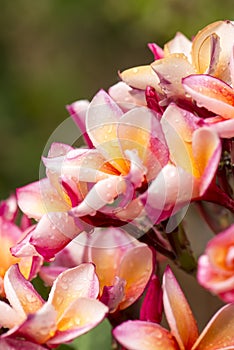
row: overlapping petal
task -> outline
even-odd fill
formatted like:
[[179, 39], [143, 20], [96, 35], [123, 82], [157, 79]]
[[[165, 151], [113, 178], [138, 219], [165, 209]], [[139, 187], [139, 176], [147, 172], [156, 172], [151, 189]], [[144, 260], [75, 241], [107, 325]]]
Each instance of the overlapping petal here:
[[113, 334], [119, 343], [129, 350], [152, 349], [194, 350], [229, 350], [233, 349], [234, 345], [233, 329], [234, 325], [234, 304], [229, 304], [220, 309], [213, 317], [203, 331], [199, 337], [197, 326], [188, 303], [173, 274], [168, 266], [164, 274], [163, 281], [163, 301], [166, 317], [171, 330], [170, 332], [156, 323], [136, 320], [125, 322], [115, 328]]
[[234, 348], [234, 304], [228, 304], [219, 310], [213, 317], [203, 331], [192, 348], [192, 350], [208, 350], [225, 349], [230, 350]]
[[152, 350], [152, 348], [155, 350], [180, 350], [175, 340], [168, 330], [163, 328], [159, 325], [154, 323], [142, 321], [127, 321], [114, 329], [113, 334], [120, 344], [129, 350]]
[[31, 283], [26, 280], [20, 272], [17, 265], [12, 266], [8, 271], [4, 279], [6, 292], [6, 296], [10, 305], [4, 302], [0, 301], [0, 325], [10, 329], [0, 337], [8, 339], [12, 337], [24, 340], [28, 340], [38, 344], [47, 344], [50, 348], [63, 342], [70, 341], [94, 327], [102, 321], [108, 311], [107, 306], [96, 300], [99, 290], [99, 283], [92, 264], [83, 264], [72, 269], [68, 269], [59, 275], [54, 282], [47, 303], [42, 299], [33, 287]]
[[226, 119], [234, 118], [234, 93], [232, 88], [227, 84], [221, 80], [211, 76], [202, 74], [204, 75], [192, 75], [187, 77], [183, 79], [183, 85], [186, 91], [187, 91], [200, 107], [205, 107], [210, 111]]
[[197, 325], [189, 305], [172, 272], [168, 267], [164, 275], [163, 286], [163, 300], [165, 313], [172, 333], [176, 339], [181, 349], [190, 349], [196, 340], [198, 336], [198, 332]]

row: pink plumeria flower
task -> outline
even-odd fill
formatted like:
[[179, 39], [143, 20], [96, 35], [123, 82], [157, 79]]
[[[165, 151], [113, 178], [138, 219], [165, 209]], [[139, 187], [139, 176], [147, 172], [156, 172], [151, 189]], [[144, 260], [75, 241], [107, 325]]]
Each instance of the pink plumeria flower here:
[[215, 114], [215, 116], [203, 120], [209, 125], [215, 130], [216, 130], [220, 137], [230, 138], [234, 136], [234, 92], [233, 88], [234, 80], [234, 67], [233, 62], [234, 60], [232, 52], [232, 63], [231, 67], [232, 71], [232, 86], [228, 85], [223, 81], [209, 75], [193, 75], [186, 77], [183, 81], [183, 85], [188, 94], [193, 98], [200, 107], [204, 107]]
[[75, 237], [86, 228], [85, 223], [97, 226], [106, 226], [121, 225], [126, 221], [131, 221], [138, 217], [144, 208], [138, 197], [140, 193], [145, 191], [148, 182], [152, 181], [162, 168], [168, 161], [168, 150], [159, 120], [155, 116], [154, 112], [145, 107], [138, 107], [124, 113], [105, 91], [101, 90], [93, 99], [88, 108], [85, 119], [87, 136], [95, 149], [74, 149], [68, 145], [58, 144], [52, 144], [48, 157], [43, 159], [47, 170], [47, 178], [21, 188], [17, 192], [18, 203], [23, 212], [29, 216], [40, 221], [31, 235], [30, 242], [36, 247], [37, 251], [47, 259], [52, 257]]
[[114, 312], [126, 308], [135, 302], [142, 294], [149, 280], [153, 270], [153, 255], [151, 249], [145, 244], [140, 242], [119, 228], [110, 227], [106, 229], [96, 228], [92, 234], [83, 233], [56, 256], [55, 260], [48, 266], [42, 267], [40, 273], [41, 278], [50, 285], [57, 274], [67, 267], [76, 266], [83, 262], [93, 262], [96, 267], [96, 272], [100, 282], [100, 298], [109, 308], [110, 312]]
[[199, 336], [198, 332], [197, 325], [187, 301], [171, 270], [167, 267], [163, 281], [163, 297], [164, 309], [170, 329], [170, 331], [156, 323], [143, 321], [128, 321], [115, 328], [113, 333], [118, 342], [128, 350], [215, 350], [234, 349], [234, 304], [229, 304], [219, 310], [213, 317]]
[[[25, 232], [19, 225], [18, 227], [15, 223], [16, 216], [18, 209], [16, 199], [14, 195], [12, 195], [6, 200], [0, 202], [0, 238], [1, 242], [0, 247], [0, 257], [1, 255], [0, 264], [0, 296], [4, 296], [4, 286], [3, 282], [4, 276], [9, 267], [14, 264], [18, 263], [20, 270], [24, 277], [28, 279], [32, 279], [36, 275], [42, 264], [43, 260], [35, 250], [32, 246], [31, 249], [36, 254], [30, 254], [30, 256], [25, 256], [21, 255], [20, 257], [14, 256], [12, 255], [11, 248], [24, 238], [28, 231], [32, 230], [32, 226], [29, 226]], [[24, 215], [21, 221], [23, 228], [26, 228], [29, 224], [28, 222], [27, 224]]]
[[83, 264], [79, 266], [61, 273], [54, 282], [47, 301], [45, 302], [30, 283], [21, 274], [17, 265], [13, 265], [6, 274], [4, 280], [4, 286], [9, 304], [0, 300], [0, 325], [9, 330], [1, 335], [3, 339], [19, 337], [37, 344], [45, 344], [49, 347], [55, 347], [62, 343], [68, 342], [95, 327], [98, 323], [102, 321], [108, 311], [106, 306], [96, 299], [99, 292], [99, 282], [92, 264]]
[[207, 127], [199, 127], [199, 119], [193, 114], [180, 108], [175, 104], [170, 104], [165, 111], [161, 119], [161, 124], [169, 150], [170, 160], [162, 169], [156, 178], [150, 184], [147, 192], [146, 209], [153, 215], [159, 215], [157, 211], [161, 212], [158, 221], [168, 217], [190, 201], [199, 199], [206, 193], [216, 173], [221, 153], [221, 145], [220, 140], [216, 132]]
[[199, 283], [214, 294], [218, 295], [222, 299], [226, 302], [234, 302], [234, 267], [233, 263], [234, 257], [234, 225], [231, 226], [219, 234], [209, 241], [204, 254], [199, 258], [198, 265], [198, 269], [197, 278]]
[[[175, 37], [164, 46], [163, 53], [155, 55], [155, 61], [150, 65], [131, 68], [121, 73], [121, 77], [123, 81], [133, 88], [146, 91], [147, 102], [148, 100], [147, 92], [146, 90], [148, 85], [154, 88], [162, 106], [167, 104], [172, 100], [184, 100], [182, 104], [189, 102], [185, 94], [184, 88], [182, 84], [182, 79], [192, 74], [209, 74], [219, 78], [230, 84], [232, 74], [229, 69], [230, 60], [232, 49], [231, 43], [234, 37], [234, 26], [232, 22], [228, 21], [217, 21], [205, 27], [197, 33], [192, 42], [181, 33], [177, 33]], [[154, 46], [151, 50], [154, 52]]]

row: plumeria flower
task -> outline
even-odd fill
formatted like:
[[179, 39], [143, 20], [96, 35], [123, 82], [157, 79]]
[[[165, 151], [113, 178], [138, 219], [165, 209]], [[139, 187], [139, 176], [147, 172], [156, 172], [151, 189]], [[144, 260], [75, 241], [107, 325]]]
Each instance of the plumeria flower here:
[[28, 256], [23, 256], [23, 254], [19, 257], [13, 256], [11, 252], [11, 248], [24, 238], [28, 231], [32, 230], [32, 226], [26, 227], [30, 224], [25, 216], [22, 217], [21, 222], [21, 227], [16, 225], [15, 221], [18, 209], [16, 199], [14, 195], [12, 195], [6, 200], [0, 202], [0, 238], [1, 242], [0, 247], [0, 257], [1, 255], [0, 264], [0, 297], [5, 295], [4, 290], [4, 286], [3, 282], [4, 276], [9, 267], [14, 264], [18, 262], [20, 270], [24, 277], [28, 279], [32, 279], [36, 275], [42, 264], [43, 260], [41, 256], [37, 253], [33, 247], [30, 248], [36, 254], [31, 254]]
[[218, 295], [222, 299], [226, 302], [234, 302], [234, 268], [233, 264], [234, 252], [234, 225], [232, 225], [209, 241], [204, 254], [199, 258], [198, 265], [198, 271], [197, 278], [199, 283], [214, 294]]
[[143, 204], [138, 198], [139, 194], [147, 189], [147, 183], [153, 180], [168, 161], [168, 150], [160, 123], [152, 111], [145, 107], [140, 107], [124, 113], [105, 91], [100, 91], [91, 102], [87, 111], [85, 121], [87, 135], [94, 148], [90, 149], [84, 148], [74, 149], [70, 146], [61, 144], [52, 144], [48, 157], [43, 159], [47, 172], [47, 178], [21, 188], [17, 192], [18, 203], [23, 212], [29, 216], [39, 221], [35, 229], [31, 234], [30, 241], [43, 256], [48, 259], [52, 257], [75, 237], [86, 228], [87, 224], [97, 226], [106, 226], [121, 225], [126, 221], [134, 220], [142, 212]]
[[174, 104], [170, 104], [164, 113], [161, 119], [162, 128], [169, 148], [170, 160], [151, 184], [148, 189], [147, 195], [146, 208], [155, 215], [156, 211], [163, 205], [162, 212], [160, 218], [166, 218], [188, 203], [192, 200], [197, 200], [204, 196], [213, 180], [218, 166], [221, 153], [221, 144], [218, 135], [214, 131], [207, 127], [199, 127], [199, 118], [196, 118], [193, 114], [178, 107]]
[[223, 81], [209, 75], [192, 75], [183, 79], [183, 85], [186, 91], [196, 102], [200, 107], [204, 107], [215, 114], [215, 116], [203, 120], [214, 129], [218, 132], [219, 136], [222, 137], [230, 138], [234, 136], [234, 92], [233, 87], [234, 79], [233, 52], [232, 57], [230, 69], [232, 69], [232, 86], [228, 85]]
[[229, 67], [232, 50], [232, 45], [230, 45], [234, 38], [234, 26], [232, 22], [228, 21], [217, 21], [205, 27], [197, 33], [192, 42], [181, 33], [177, 33], [175, 37], [164, 46], [163, 52], [159, 52], [155, 45], [149, 45], [155, 56], [155, 61], [150, 65], [131, 68], [121, 73], [121, 77], [123, 81], [133, 88], [146, 91], [146, 96], [148, 101], [147, 86], [153, 87], [156, 91], [155, 99], [159, 98], [159, 104], [166, 105], [172, 100], [178, 100], [182, 99], [185, 106], [188, 101], [182, 83], [182, 79], [192, 74], [209, 74], [222, 80], [227, 83], [231, 82], [231, 73]]
[[163, 280], [163, 297], [164, 309], [170, 331], [156, 323], [143, 321], [128, 321], [118, 326], [114, 329], [113, 333], [118, 342], [128, 350], [158, 350], [223, 350], [225, 349], [230, 350], [234, 348], [234, 304], [229, 304], [220, 309], [213, 317], [199, 336], [198, 329], [190, 307], [171, 270], [167, 267]]
[[68, 342], [95, 327], [98, 323], [102, 321], [108, 311], [106, 306], [96, 299], [99, 292], [99, 283], [92, 264], [83, 264], [79, 266], [65, 271], [54, 281], [47, 303], [42, 298], [36, 291], [30, 282], [26, 280], [20, 272], [17, 265], [12, 265], [7, 272], [4, 279], [4, 285], [7, 299], [10, 304], [0, 301], [0, 325], [8, 330], [1, 335], [2, 339], [15, 338], [25, 339], [36, 344], [45, 344], [49, 347], [55, 347], [62, 343]]
[[49, 285], [62, 270], [68, 267], [72, 267], [84, 262], [93, 262], [96, 267], [96, 272], [100, 282], [100, 298], [109, 308], [110, 312], [126, 308], [135, 302], [142, 294], [149, 280], [153, 270], [153, 255], [151, 249], [145, 244], [140, 242], [119, 228], [110, 227], [105, 229], [96, 228], [92, 234], [83, 233], [76, 239], [69, 244], [64, 250], [57, 254], [56, 259], [48, 266], [41, 267], [40, 274], [41, 278]]

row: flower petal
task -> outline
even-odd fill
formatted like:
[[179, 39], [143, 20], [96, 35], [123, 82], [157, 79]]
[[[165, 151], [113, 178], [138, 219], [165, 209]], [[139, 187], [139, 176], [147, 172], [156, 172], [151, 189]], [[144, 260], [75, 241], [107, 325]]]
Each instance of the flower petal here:
[[7, 298], [12, 307], [17, 311], [20, 317], [24, 318], [27, 314], [35, 312], [42, 307], [44, 301], [34, 288], [32, 284], [23, 277], [19, 270], [18, 265], [14, 265], [9, 268], [6, 274], [4, 280], [4, 286]]
[[193, 135], [192, 145], [193, 151], [194, 159], [198, 173], [200, 173], [200, 185], [199, 196], [203, 195], [210, 184], [215, 174], [219, 164], [221, 153], [221, 143], [219, 138], [217, 134], [210, 128], [206, 127], [203, 127], [196, 130]]
[[173, 274], [169, 266], [164, 273], [163, 284], [163, 296], [164, 310], [172, 333], [175, 337], [181, 349], [190, 349], [196, 340], [198, 336], [198, 331], [196, 323], [191, 310], [188, 303]]
[[169, 149], [172, 162], [184, 169], [187, 172], [197, 177], [197, 173], [195, 165], [193, 161], [192, 148], [191, 143], [193, 136], [193, 132], [198, 128], [197, 123], [197, 118], [193, 114], [182, 109], [178, 107], [174, 104], [170, 104], [164, 113], [161, 120], [162, 127]]
[[154, 58], [155, 60], [160, 59], [164, 57], [164, 50], [159, 46], [155, 43], [148, 43], [148, 45], [147, 45], [149, 49], [150, 49], [154, 56]]
[[143, 162], [144, 165], [147, 169], [147, 178], [149, 182], [161, 169], [168, 161], [168, 152], [165, 139], [163, 135], [160, 123], [157, 118], [155, 113], [151, 110], [145, 107], [140, 107], [129, 111], [122, 116], [119, 122], [117, 131], [121, 146], [123, 151], [130, 150], [135, 150], [138, 156]]
[[113, 332], [114, 336], [120, 344], [129, 350], [179, 350], [178, 346], [175, 340], [167, 330], [163, 328], [159, 325], [154, 323], [142, 321], [127, 321], [116, 327]]
[[159, 279], [156, 275], [152, 275], [151, 279], [148, 285], [147, 289], [140, 311], [140, 320], [145, 321], [159, 323], [161, 322], [163, 309], [162, 296], [162, 290]]
[[123, 81], [128, 85], [134, 88], [142, 90], [145, 90], [147, 86], [149, 86], [154, 87], [157, 91], [161, 90], [159, 86], [159, 79], [150, 65], [144, 65], [146, 66], [141, 66], [128, 69], [120, 73], [120, 76]]
[[17, 207], [17, 203], [16, 198], [14, 194], [11, 194], [6, 200], [0, 201], [0, 216], [7, 221], [14, 221], [16, 217], [18, 208]]
[[64, 272], [66, 269], [66, 267], [58, 266], [53, 266], [49, 265], [51, 266], [42, 266], [39, 272], [39, 275], [40, 277], [44, 282], [46, 286], [52, 286], [54, 281], [58, 277], [60, 273]]
[[115, 199], [119, 195], [125, 192], [126, 184], [122, 176], [112, 176], [106, 179], [98, 181], [92, 188], [84, 199], [78, 206], [71, 209], [70, 214], [76, 217], [81, 217], [87, 215], [95, 215], [96, 211], [101, 209], [107, 204], [112, 204]]
[[0, 341], [0, 349], [5, 350], [46, 350], [48, 349], [44, 347], [34, 343], [24, 340], [9, 338], [1, 338]]
[[121, 302], [124, 298], [126, 281], [116, 276], [115, 275], [115, 279], [113, 285], [109, 286], [104, 286], [102, 295], [100, 299], [101, 302], [108, 306], [109, 310], [110, 313], [116, 311], [116, 310]]
[[225, 119], [214, 123], [209, 123], [209, 122], [208, 118], [206, 121], [209, 126], [220, 136], [218, 137], [226, 138], [230, 138], [234, 137], [234, 118], [226, 120]]
[[187, 58], [190, 58], [191, 53], [192, 43], [186, 36], [179, 32], [177, 32], [174, 38], [168, 42], [164, 45], [164, 50], [165, 56], [168, 56], [173, 53], [180, 53], [184, 54]]
[[37, 182], [32, 183], [21, 188], [17, 189], [17, 194], [18, 204], [21, 210], [30, 217], [37, 219], [40, 219], [46, 212], [57, 211], [65, 211], [69, 208], [63, 200], [59, 196], [57, 192], [50, 184], [49, 180], [45, 178]]
[[214, 75], [229, 83], [231, 82], [230, 75], [229, 64], [232, 47], [233, 46], [229, 44], [232, 43], [234, 39], [234, 24], [230, 21], [218, 21], [212, 23], [201, 30], [198, 33], [195, 37], [192, 44], [192, 58], [198, 72], [205, 73], [210, 64], [211, 57], [211, 47], [212, 43], [210, 40], [210, 36], [214, 34], [218, 36], [220, 41], [220, 53], [218, 63], [215, 70]]
[[124, 158], [123, 154], [120, 147], [117, 135], [117, 123], [123, 113], [119, 106], [118, 106], [104, 90], [100, 90], [94, 97], [89, 106], [87, 113], [86, 122], [86, 126], [88, 134], [96, 149], [98, 149], [108, 162], [121, 172], [127, 172], [127, 166], [123, 158]]
[[74, 301], [66, 311], [58, 324], [58, 330], [53, 338], [46, 343], [49, 345], [57, 345], [63, 343], [68, 342], [81, 335], [87, 332], [93, 328], [103, 320], [105, 316], [108, 311], [108, 308], [98, 300], [90, 299], [82, 297]]
[[192, 348], [192, 350], [204, 350], [227, 349], [234, 349], [234, 304], [228, 304], [219, 310], [213, 317], [203, 331]]
[[137, 106], [146, 106], [146, 101], [144, 91], [136, 90], [138, 89], [133, 89], [125, 83], [121, 81], [114, 85], [109, 88], [108, 92], [110, 96], [121, 108], [124, 112], [136, 107]]
[[160, 60], [157, 60], [151, 64], [152, 68], [158, 76], [160, 80], [160, 85], [162, 89], [168, 97], [173, 95], [180, 96], [184, 96], [185, 92], [181, 82], [182, 78], [191, 74], [195, 73], [195, 69], [189, 62], [186, 56], [183, 54], [176, 53], [166, 57]]
[[205, 75], [192, 75], [183, 79], [183, 85], [188, 94], [195, 100], [200, 107], [205, 107], [210, 111], [223, 117], [228, 119], [230, 118], [234, 118], [234, 92], [232, 88], [228, 85], [222, 81], [218, 79], [211, 76]]
[[33, 314], [29, 314], [27, 318], [18, 328], [8, 331], [7, 335], [13, 335], [19, 337], [23, 337], [29, 340], [40, 344], [44, 344], [49, 338], [53, 336], [56, 330], [56, 312], [51, 304], [45, 303], [40, 310]]
[[87, 100], [81, 100], [74, 102], [70, 105], [67, 105], [66, 107], [69, 113], [76, 124], [81, 131], [84, 139], [89, 148], [91, 148], [94, 146], [93, 145], [86, 131], [86, 113], [89, 106], [89, 101]]
[[1, 259], [0, 268], [0, 277], [4, 277], [4, 275], [8, 268], [12, 265], [18, 262], [19, 260], [12, 256], [10, 252], [10, 248], [16, 244], [18, 240], [22, 237], [23, 233], [22, 232], [14, 223], [10, 221], [6, 221], [3, 217], [0, 216], [0, 243], [1, 241], [0, 250]]
[[[181, 168], [169, 163], [162, 170], [156, 178], [150, 185], [145, 195], [145, 209], [151, 217], [151, 221], [155, 222], [159, 219], [158, 215], [161, 215], [164, 210], [169, 210], [174, 208], [174, 212], [180, 209], [182, 205], [190, 202], [194, 195], [196, 187], [192, 175], [188, 173]], [[150, 214], [151, 208], [153, 216]]]
[[31, 234], [30, 242], [43, 257], [48, 260], [52, 258], [59, 251], [63, 248], [74, 238], [83, 230], [82, 224], [80, 222], [80, 227], [77, 226], [77, 222], [75, 225], [74, 219], [65, 212], [61, 213], [60, 212], [56, 213], [50, 213], [43, 215], [43, 216]]
[[90, 263], [85, 263], [87, 264], [82, 264], [74, 268], [69, 269], [60, 274], [53, 284], [51, 291], [49, 295], [48, 302], [52, 304], [58, 313], [58, 321], [63, 317], [63, 315], [66, 311], [75, 300], [82, 297], [93, 298], [97, 298], [99, 291], [99, 284], [97, 276], [96, 277], [94, 266]]
[[126, 281], [125, 292], [125, 296], [123, 300], [119, 306], [120, 309], [124, 309], [131, 305], [135, 301], [140, 297], [144, 290], [151, 276], [153, 268], [153, 255], [151, 249], [146, 245], [141, 243], [137, 246], [127, 251], [123, 257], [119, 270], [118, 276], [122, 279]]
[[[16, 326], [22, 322], [25, 318], [27, 316], [20, 315], [20, 313], [19, 313], [8, 304], [6, 302], [0, 301], [0, 327], [8, 328], [10, 329]], [[0, 348], [1, 350], [1, 346]]]

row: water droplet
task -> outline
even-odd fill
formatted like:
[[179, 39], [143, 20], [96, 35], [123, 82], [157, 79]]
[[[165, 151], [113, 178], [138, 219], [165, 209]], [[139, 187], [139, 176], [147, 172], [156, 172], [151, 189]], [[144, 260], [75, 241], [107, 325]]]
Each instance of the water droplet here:
[[64, 283], [61, 284], [62, 289], [67, 290], [68, 289], [68, 285]]
[[27, 300], [29, 303], [33, 303], [36, 302], [37, 299], [36, 299], [35, 295], [31, 294], [32, 293], [29, 293], [25, 294], [25, 296]]

